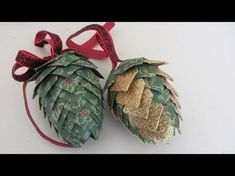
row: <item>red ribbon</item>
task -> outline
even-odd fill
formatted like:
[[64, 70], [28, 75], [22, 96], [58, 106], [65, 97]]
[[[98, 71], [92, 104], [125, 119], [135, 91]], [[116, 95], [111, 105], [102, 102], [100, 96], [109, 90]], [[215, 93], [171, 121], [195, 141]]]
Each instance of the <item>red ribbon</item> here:
[[[72, 145], [59, 142], [45, 135], [39, 128], [33, 119], [31, 114], [29, 110], [26, 93], [26, 88], [28, 81], [35, 73], [35, 69], [48, 61], [53, 59], [57, 56], [64, 52], [71, 51], [75, 51], [84, 56], [89, 58], [102, 59], [109, 57], [111, 59], [113, 68], [115, 68], [118, 62], [122, 61], [118, 59], [111, 36], [108, 31], [109, 31], [114, 27], [115, 23], [113, 22], [106, 22], [103, 26], [95, 24], [87, 26], [83, 28], [74, 34], [73, 34], [67, 39], [66, 44], [69, 48], [62, 50], [62, 41], [58, 35], [47, 31], [40, 31], [36, 34], [34, 42], [35, 46], [40, 47], [44, 47], [45, 44], [49, 44], [51, 48], [51, 55], [44, 57], [40, 57], [33, 54], [24, 50], [20, 50], [17, 55], [15, 61], [17, 62], [13, 65], [12, 72], [12, 76], [16, 81], [24, 82], [23, 87], [23, 92], [25, 108], [28, 116], [33, 125], [41, 137], [54, 144], [59, 146], [68, 147]], [[72, 39], [82, 33], [89, 30], [94, 30], [97, 32], [89, 40], [81, 45], [79, 45], [73, 42]], [[17, 69], [24, 67], [28, 69], [25, 73], [21, 74], [16, 74]], [[103, 51], [93, 49], [98, 43], [103, 49]], [[45, 38], [49, 35], [49, 39]]]
[[[113, 41], [111, 36], [107, 30], [103, 27], [99, 25], [89, 25], [85, 27], [73, 34], [67, 39], [66, 44], [69, 47], [67, 48], [73, 49], [77, 51], [82, 55], [84, 55], [90, 58], [102, 59], [105, 58], [109, 57], [111, 60], [113, 69], [114, 68], [116, 68], [117, 64], [117, 62], [121, 62], [116, 53]], [[94, 43], [87, 43], [86, 42], [85, 47], [83, 45], [79, 45], [72, 41], [72, 37], [73, 38], [77, 36], [86, 31], [90, 31], [88, 30], [94, 30], [96, 31], [96, 35], [91, 39], [95, 38], [94, 39], [96, 38], [96, 45], [98, 41], [98, 43], [103, 49], [104, 51], [97, 50], [88, 48], [86, 48], [87, 46], [90, 47], [94, 45]], [[113, 27], [111, 26], [115, 24], [113, 23], [108, 23], [106, 27], [107, 27], [108, 29]]]
[[[35, 68], [36, 68], [59, 55], [64, 52], [72, 50], [77, 52], [82, 55], [89, 58], [102, 59], [109, 57], [112, 63], [114, 69], [119, 61], [120, 62], [116, 53], [112, 39], [108, 31], [110, 31], [114, 26], [115, 22], [107, 22], [102, 26], [97, 24], [86, 26], [88, 27], [83, 28], [71, 36], [67, 39], [66, 44], [69, 48], [62, 50], [62, 41], [58, 35], [47, 31], [40, 31], [36, 34], [34, 44], [38, 47], [42, 47], [46, 44], [49, 44], [51, 47], [51, 55], [46, 57], [41, 58], [41, 57], [35, 55], [24, 50], [19, 51], [16, 57], [16, 62], [12, 69], [12, 77], [16, 80], [21, 82], [24, 81], [28, 81], [31, 76], [35, 73]], [[79, 45], [72, 41], [72, 37], [73, 38], [84, 32], [90, 30], [95, 30], [96, 34], [89, 39], [88, 41], [81, 45]], [[24, 73], [19, 75], [15, 73], [20, 67], [25, 67], [29, 69]], [[103, 51], [93, 49], [98, 43], [105, 50]], [[47, 34], [51, 38], [46, 39]]]

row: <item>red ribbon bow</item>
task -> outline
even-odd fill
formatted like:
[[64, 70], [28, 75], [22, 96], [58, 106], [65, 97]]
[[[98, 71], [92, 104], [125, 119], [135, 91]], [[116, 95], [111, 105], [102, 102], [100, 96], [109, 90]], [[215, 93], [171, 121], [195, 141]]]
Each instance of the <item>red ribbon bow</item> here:
[[[112, 29], [115, 24], [114, 22], [106, 22], [103, 26], [96, 24], [90, 25], [83, 28], [77, 32], [73, 34], [67, 39], [66, 44], [69, 48], [62, 50], [62, 41], [58, 35], [47, 31], [40, 31], [36, 34], [34, 44], [38, 47], [44, 47], [45, 44], [49, 44], [51, 48], [51, 55], [42, 58], [24, 50], [19, 51], [16, 57], [16, 62], [12, 69], [12, 77], [16, 80], [21, 82], [24, 81], [28, 81], [32, 76], [35, 72], [35, 68], [36, 68], [50, 60], [54, 59], [57, 56], [64, 52], [71, 51], [75, 51], [84, 56], [90, 58], [99, 59], [103, 59], [108, 57], [111, 59], [113, 68], [116, 68], [117, 62], [121, 62], [118, 57], [115, 51], [114, 42], [113, 44], [112, 38], [108, 31]], [[73, 38], [88, 30], [95, 30], [96, 34], [89, 39], [88, 41], [81, 45], [79, 45], [72, 41]], [[18, 75], [15, 71], [22, 67], [26, 67], [29, 69], [25, 73]], [[98, 43], [104, 50], [97, 50], [93, 49]], [[46, 39], [47, 35], [49, 36], [49, 39]]]
[[[113, 69], [117, 67], [117, 62], [121, 62], [118, 57], [115, 51], [114, 42], [113, 44], [112, 38], [109, 32], [114, 26], [116, 24], [113, 22], [106, 22], [103, 26], [96, 24], [90, 25], [83, 28], [77, 32], [73, 34], [67, 39], [66, 44], [69, 48], [62, 50], [62, 41], [58, 35], [47, 31], [40, 31], [36, 34], [34, 42], [35, 46], [40, 47], [44, 47], [45, 44], [49, 44], [51, 48], [51, 55], [44, 57], [40, 57], [33, 54], [24, 50], [19, 51], [16, 57], [16, 62], [13, 66], [12, 71], [12, 76], [16, 81], [24, 82], [23, 87], [23, 93], [25, 106], [27, 114], [30, 120], [37, 131], [41, 137], [54, 144], [65, 147], [71, 147], [71, 145], [59, 142], [52, 139], [44, 134], [37, 125], [33, 119], [31, 114], [29, 110], [26, 93], [26, 88], [28, 80], [35, 74], [35, 69], [48, 61], [53, 59], [64, 52], [70, 51], [74, 51], [88, 58], [103, 59], [109, 57], [111, 60]], [[94, 30], [97, 32], [89, 40], [81, 45], [79, 45], [72, 41], [73, 38], [88, 30]], [[16, 74], [16, 70], [22, 67], [25, 67], [29, 69], [25, 73], [21, 74]], [[101, 46], [103, 50], [98, 50], [92, 49], [98, 44]], [[49, 35], [49, 39], [45, 38]]]

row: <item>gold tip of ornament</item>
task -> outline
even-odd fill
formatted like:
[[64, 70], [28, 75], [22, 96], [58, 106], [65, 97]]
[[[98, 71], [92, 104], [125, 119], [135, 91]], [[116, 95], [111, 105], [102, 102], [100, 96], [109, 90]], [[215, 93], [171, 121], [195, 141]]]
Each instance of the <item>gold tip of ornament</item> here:
[[153, 104], [150, 109], [149, 115], [147, 119], [146, 119], [142, 116], [137, 116], [132, 114], [128, 114], [129, 116], [129, 120], [132, 125], [132, 126], [136, 127], [140, 129], [143, 129], [154, 132], [157, 130], [158, 124], [163, 110], [163, 106], [160, 104]]
[[176, 96], [178, 97], [180, 95], [178, 93], [170, 83], [165, 79], [164, 82], [164, 86], [167, 86], [165, 87], [171, 91], [169, 92], [171, 92]]
[[161, 142], [166, 144], [170, 144], [171, 143], [174, 131], [174, 127], [170, 126], [169, 126], [166, 132], [164, 139], [159, 139], [158, 142]]
[[143, 79], [133, 80], [132, 82], [128, 90], [129, 91], [123, 92], [119, 92], [116, 97], [117, 104], [118, 103], [119, 103], [123, 105], [127, 105], [129, 107], [134, 108], [138, 108], [140, 103], [141, 98], [144, 90], [145, 84], [144, 80]]
[[164, 65], [168, 64], [168, 62], [157, 60], [151, 60], [147, 59], [145, 62], [145, 63], [157, 65], [157, 66]]
[[139, 69], [136, 68], [132, 69], [123, 73], [118, 75], [116, 80], [112, 87], [111, 86], [111, 91], [128, 91], [129, 87], [132, 82], [138, 71], [138, 70]]
[[147, 119], [149, 114], [149, 111], [150, 109], [153, 96], [152, 91], [146, 88], [145, 88], [142, 96], [140, 102], [140, 104], [138, 108], [132, 108], [128, 107], [128, 105], [125, 106], [123, 110], [126, 113], [130, 115], [142, 117], [142, 118]]
[[156, 70], [156, 74], [160, 76], [162, 76], [172, 81], [174, 81], [173, 77], [169, 75], [169, 74], [163, 71], [157, 67]]

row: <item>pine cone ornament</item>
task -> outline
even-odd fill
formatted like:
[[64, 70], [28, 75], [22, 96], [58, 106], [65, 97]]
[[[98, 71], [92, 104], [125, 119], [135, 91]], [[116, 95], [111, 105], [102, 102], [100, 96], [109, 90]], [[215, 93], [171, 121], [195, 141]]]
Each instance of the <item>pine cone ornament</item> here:
[[103, 118], [103, 106], [102, 89], [98, 78], [103, 78], [97, 70], [97, 67], [86, 58], [73, 52], [67, 52], [35, 69], [36, 72], [30, 80], [36, 80], [36, 85], [34, 92], [33, 98], [38, 95], [39, 99], [40, 109], [42, 108], [46, 117], [58, 133], [65, 141], [74, 146], [77, 147], [86, 142], [89, 138], [98, 139], [102, 124]]
[[[49, 44], [51, 48], [51, 55], [42, 58], [23, 50], [19, 51], [16, 57], [16, 62], [12, 69], [12, 75], [15, 80], [23, 82], [23, 91], [25, 107], [28, 117], [41, 137], [54, 144], [65, 147], [78, 147], [85, 143], [89, 138], [98, 139], [101, 131], [103, 118], [103, 92], [99, 80], [103, 76], [97, 71], [97, 67], [87, 59], [91, 57], [99, 59], [108, 57], [104, 51], [97, 51], [92, 48], [98, 44], [96, 36], [100, 33], [94, 35], [94, 36], [82, 45], [78, 45], [73, 42], [72, 38], [85, 31], [96, 28], [96, 25], [90, 25], [78, 31], [78, 33], [72, 35], [67, 39], [66, 43], [69, 48], [62, 50], [62, 42], [58, 35], [45, 31], [39, 31], [36, 35], [34, 44], [39, 47], [43, 47], [45, 44]], [[39, 97], [39, 104], [44, 113], [45, 117], [47, 117], [51, 126], [53, 126], [57, 133], [66, 143], [59, 142], [45, 135], [36, 124], [31, 115], [27, 101], [26, 90], [26, 84], [31, 81], [35, 81], [36, 85], [34, 90], [33, 99], [37, 96]], [[25, 67], [29, 69], [23, 74], [16, 74], [16, 70], [22, 67]], [[110, 30], [114, 25], [114, 23], [104, 23], [104, 29]]]
[[160, 61], [153, 61], [143, 58], [138, 58], [134, 59], [129, 59], [122, 62], [117, 68], [112, 70], [103, 89], [108, 89], [108, 103], [113, 115], [123, 123], [125, 127], [129, 129], [130, 132], [139, 137], [144, 143], [154, 143], [159, 142], [166, 143], [170, 143], [172, 137], [175, 133], [175, 128], [180, 132], [180, 121], [181, 115], [179, 110], [181, 107], [177, 99], [178, 94], [174, 88], [170, 84], [168, 80], [173, 81], [172, 77], [160, 69], [159, 66], [166, 64], [166, 62]]

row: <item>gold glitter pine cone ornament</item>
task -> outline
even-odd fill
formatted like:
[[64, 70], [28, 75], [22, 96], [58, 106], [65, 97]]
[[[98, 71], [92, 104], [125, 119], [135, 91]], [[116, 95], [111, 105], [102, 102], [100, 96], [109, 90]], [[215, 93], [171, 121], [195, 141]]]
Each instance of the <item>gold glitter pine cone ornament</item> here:
[[141, 57], [142, 58], [128, 59], [122, 62], [115, 70], [115, 66], [109, 75], [103, 91], [108, 89], [107, 96], [109, 108], [116, 119], [119, 119], [130, 132], [139, 137], [144, 143], [154, 143], [159, 142], [166, 143], [170, 143], [173, 135], [175, 135], [175, 129], [177, 129], [180, 135], [180, 121], [182, 117], [180, 112], [181, 106], [177, 99], [178, 95], [177, 91], [172, 87], [169, 81], [173, 81], [173, 78], [168, 74], [161, 70], [159, 67], [167, 63], [163, 61], [151, 60]]
[[[102, 127], [103, 115], [103, 100], [102, 89], [98, 78], [103, 78], [101, 74], [97, 71], [97, 67], [91, 62], [90, 62], [86, 56], [92, 56], [95, 58], [100, 58], [104, 57], [104, 52], [98, 53], [92, 49], [97, 43], [95, 36], [93, 37], [83, 45], [77, 45], [74, 49], [73, 47], [63, 50], [62, 49], [62, 42], [58, 35], [45, 31], [39, 31], [35, 38], [35, 45], [41, 47], [48, 43], [51, 47], [51, 56], [41, 58], [23, 50], [19, 51], [14, 65], [12, 71], [13, 78], [18, 81], [23, 82], [23, 90], [26, 110], [29, 118], [40, 135], [45, 139], [54, 144], [65, 147], [78, 147], [85, 143], [89, 138], [98, 139]], [[36, 81], [33, 98], [38, 95], [40, 108], [41, 110], [42, 107], [45, 117], [47, 117], [51, 126], [53, 126], [57, 133], [66, 143], [56, 141], [45, 135], [39, 128], [34, 121], [30, 113], [28, 106], [26, 94], [26, 84], [31, 81]], [[21, 67], [27, 67], [28, 71], [20, 75], [18, 75], [14, 72]], [[75, 35], [71, 35], [68, 39], [66, 43], [68, 46], [73, 45], [72, 39]], [[90, 25], [78, 31], [81, 33], [87, 30], [95, 28], [91, 25]], [[109, 30], [112, 28], [113, 24], [106, 24], [103, 26]], [[51, 38], [47, 40], [46, 35]]]

